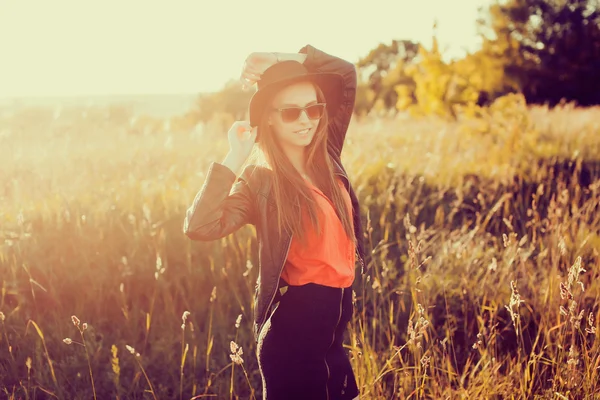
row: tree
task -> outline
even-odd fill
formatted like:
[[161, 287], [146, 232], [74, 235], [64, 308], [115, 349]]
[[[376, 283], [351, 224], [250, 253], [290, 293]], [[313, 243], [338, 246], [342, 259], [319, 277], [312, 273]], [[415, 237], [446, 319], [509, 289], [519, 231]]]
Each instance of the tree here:
[[[414, 88], [414, 81], [405, 73], [405, 67], [411, 64], [418, 54], [419, 44], [408, 40], [392, 40], [391, 44], [380, 44], [357, 63], [360, 78], [357, 99], [357, 106], [355, 110], [360, 114], [367, 113], [378, 104], [386, 110], [395, 109], [398, 102], [398, 85], [404, 85]], [[369, 74], [366, 80], [361, 79], [364, 74]]]
[[[481, 25], [488, 28], [482, 35], [484, 40], [484, 48], [502, 62], [507, 81], [511, 87], [517, 87], [523, 92], [529, 103], [549, 103], [554, 106], [563, 99], [577, 102], [582, 105], [600, 104], [600, 4], [598, 0], [497, 0], [490, 8], [489, 19]], [[505, 54], [497, 54], [501, 50]]]

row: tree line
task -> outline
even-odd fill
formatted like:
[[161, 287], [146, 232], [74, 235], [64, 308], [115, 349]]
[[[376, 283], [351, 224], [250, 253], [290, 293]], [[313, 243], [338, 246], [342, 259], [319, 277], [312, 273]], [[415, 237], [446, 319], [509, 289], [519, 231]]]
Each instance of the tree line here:
[[[420, 43], [408, 40], [396, 40], [378, 45], [356, 63], [359, 79], [355, 110], [356, 115], [362, 116], [373, 112], [395, 114], [401, 112], [416, 114], [455, 117], [457, 109], [475, 105], [484, 106], [509, 93], [522, 93], [529, 104], [546, 104], [553, 106], [562, 102], [574, 102], [582, 106], [600, 105], [600, 0], [497, 0], [488, 7], [480, 9], [480, 15], [477, 21], [477, 33], [481, 41], [480, 49], [460, 59], [445, 62], [438, 45], [435, 24], [431, 47], [428, 51]], [[236, 119], [242, 119], [246, 113], [248, 101], [254, 92], [243, 92], [238, 81], [230, 81], [221, 91], [200, 96], [188, 117], [207, 123], [217, 112], [227, 114]]]

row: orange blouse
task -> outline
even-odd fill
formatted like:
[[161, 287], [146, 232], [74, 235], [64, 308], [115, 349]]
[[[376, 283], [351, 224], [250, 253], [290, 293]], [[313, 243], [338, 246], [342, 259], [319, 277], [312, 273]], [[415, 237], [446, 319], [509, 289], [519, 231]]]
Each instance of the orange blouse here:
[[[321, 212], [319, 221], [323, 230], [323, 236], [317, 236], [313, 229], [308, 230], [307, 247], [305, 248], [293, 237], [281, 277], [290, 285], [301, 285], [311, 282], [331, 287], [344, 288], [351, 286], [355, 277], [355, 246], [352, 240], [348, 238], [341, 222], [335, 212], [333, 203], [326, 197], [322, 191], [307, 180], [304, 181], [312, 188], [314, 197]], [[350, 196], [342, 181], [338, 179], [349, 214], [352, 223], [352, 206]], [[305, 226], [312, 227], [309, 216], [305, 213], [303, 219]]]

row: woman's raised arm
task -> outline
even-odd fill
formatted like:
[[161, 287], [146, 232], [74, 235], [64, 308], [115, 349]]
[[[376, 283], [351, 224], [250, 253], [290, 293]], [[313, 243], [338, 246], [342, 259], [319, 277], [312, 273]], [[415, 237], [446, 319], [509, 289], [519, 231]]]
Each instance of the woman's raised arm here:
[[353, 63], [320, 50], [310, 45], [307, 45], [299, 50], [299, 53], [307, 55], [304, 64], [310, 72], [332, 72], [340, 74], [343, 78], [343, 98], [340, 108], [333, 119], [329, 122], [329, 129], [328, 144], [331, 150], [339, 158], [341, 154], [347, 131], [353, 112], [355, 103], [357, 86], [357, 73], [356, 68]]

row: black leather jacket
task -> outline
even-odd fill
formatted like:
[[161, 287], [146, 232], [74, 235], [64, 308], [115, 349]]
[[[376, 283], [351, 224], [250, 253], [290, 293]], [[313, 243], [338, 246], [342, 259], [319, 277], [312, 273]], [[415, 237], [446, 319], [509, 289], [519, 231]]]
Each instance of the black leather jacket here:
[[[184, 233], [192, 240], [211, 241], [227, 236], [246, 224], [250, 223], [256, 227], [259, 250], [259, 274], [256, 283], [254, 301], [254, 337], [256, 342], [263, 324], [266, 320], [280, 283], [280, 278], [288, 253], [292, 237], [291, 232], [278, 235], [275, 198], [271, 195], [272, 173], [269, 169], [255, 165], [247, 165], [238, 178], [228, 167], [216, 162], [211, 162], [204, 184], [187, 210], [183, 226]], [[344, 78], [344, 101], [334, 119], [330, 120], [328, 135], [328, 152], [331, 157], [335, 174], [341, 177], [350, 194], [353, 207], [354, 230], [357, 241], [356, 254], [361, 266], [361, 273], [364, 274], [364, 249], [360, 211], [357, 197], [342, 165], [340, 157], [350, 119], [354, 108], [357, 82], [356, 70], [353, 64], [340, 58], [328, 54], [307, 44], [298, 52], [307, 54], [304, 64], [309, 71], [334, 72], [341, 74]]]

